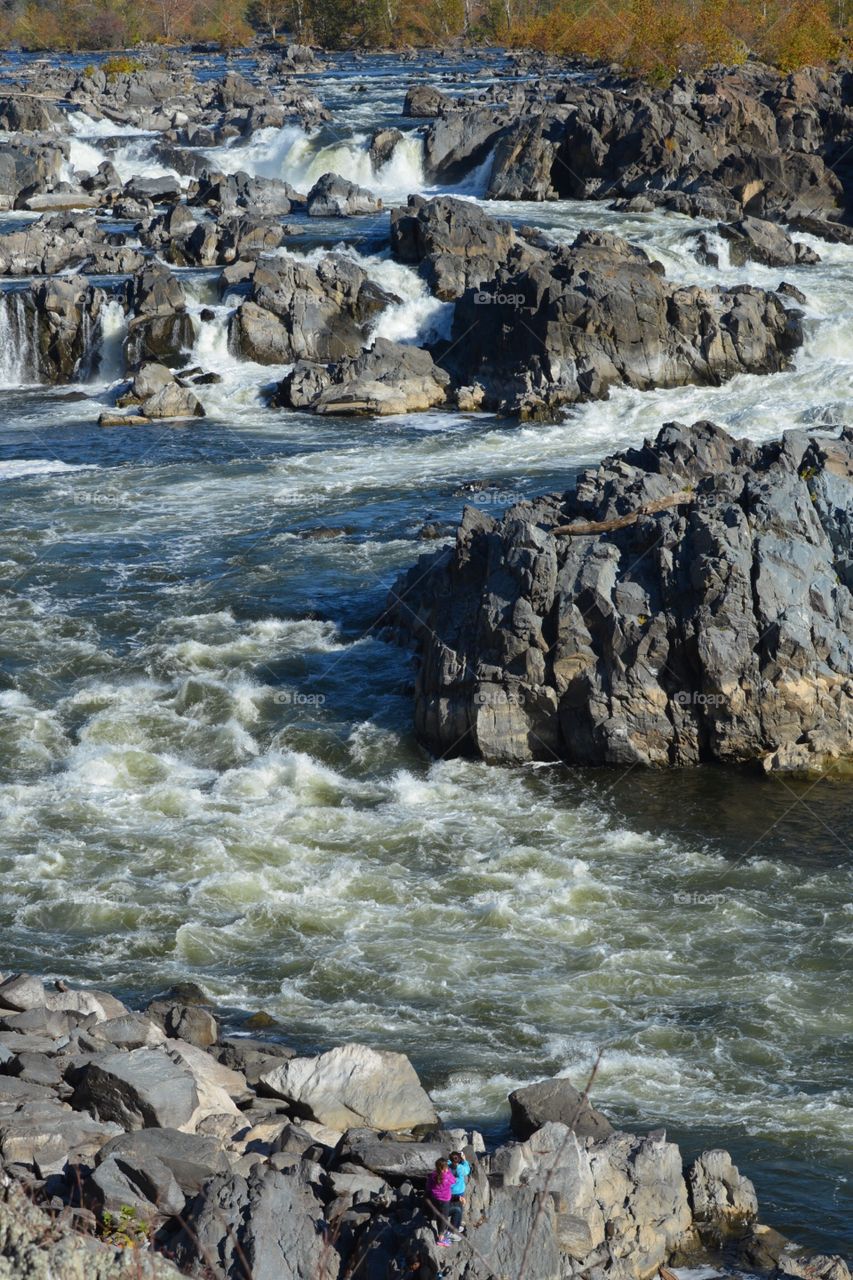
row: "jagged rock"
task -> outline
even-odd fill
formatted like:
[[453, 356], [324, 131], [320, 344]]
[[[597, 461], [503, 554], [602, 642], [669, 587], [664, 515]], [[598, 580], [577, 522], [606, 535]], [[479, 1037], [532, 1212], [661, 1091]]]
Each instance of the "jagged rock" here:
[[[718, 225], [718, 233], [729, 243], [729, 258], [732, 266], [741, 266], [751, 260], [770, 266], [785, 266], [799, 264], [814, 264], [820, 262], [820, 256], [806, 244], [794, 242], [780, 225], [753, 217], [745, 217], [734, 223]], [[719, 265], [712, 250], [708, 246], [706, 233], [700, 233], [700, 240], [704, 245], [705, 257], [715, 265]]]
[[[666, 281], [663, 269], [640, 249], [606, 232], [581, 232], [571, 246], [519, 243], [512, 230], [476, 211], [472, 249], [457, 255], [443, 251], [443, 241], [424, 238], [423, 226], [437, 223], [442, 234], [447, 223], [447, 206], [459, 203], [443, 200], [398, 222], [394, 252], [407, 259], [427, 250], [422, 262], [439, 296], [461, 293], [455, 306], [449, 347], [436, 357], [460, 385], [483, 387], [485, 407], [529, 418], [552, 415], [561, 405], [606, 396], [611, 386], [621, 384], [643, 389], [692, 383], [715, 385], [739, 372], [770, 372], [785, 368], [803, 336], [799, 312], [788, 312], [779, 296], [746, 285], [729, 290], [674, 285]], [[453, 233], [450, 243], [468, 246], [468, 214], [463, 234]], [[489, 237], [501, 236], [503, 266], [493, 266], [498, 253]]]
[[180, 282], [168, 268], [159, 263], [149, 263], [134, 276], [128, 285], [128, 305], [133, 314], [128, 326], [128, 336], [126, 342], [126, 359], [131, 366], [146, 360], [154, 360], [173, 366], [181, 362], [186, 351], [192, 348], [194, 340], [192, 320], [186, 310], [186, 297]]
[[333, 1049], [316, 1057], [291, 1059], [261, 1077], [265, 1090], [291, 1104], [296, 1114], [340, 1130], [360, 1125], [389, 1130], [410, 1129], [422, 1124], [435, 1125], [438, 1116], [406, 1055], [375, 1050], [365, 1046], [352, 1044]]
[[552, 1077], [510, 1093], [511, 1125], [514, 1135], [522, 1140], [529, 1137], [546, 1122], [556, 1121], [568, 1126], [581, 1136], [599, 1139], [607, 1137], [612, 1131], [612, 1126], [605, 1116], [594, 1108], [566, 1079]]
[[293, 408], [307, 408], [321, 415], [340, 414], [362, 414], [383, 415], [422, 411], [446, 403], [449, 376], [435, 365], [430, 354], [418, 348], [377, 338], [372, 348], [357, 357], [327, 367], [299, 361], [279, 386], [274, 403]]
[[101, 1122], [88, 1115], [78, 1115], [55, 1100], [20, 1101], [11, 1115], [0, 1114], [0, 1161], [33, 1169], [42, 1177], [62, 1172], [66, 1166], [89, 1161], [104, 1143], [122, 1131], [120, 1125], [112, 1122]]
[[427, 200], [419, 196], [410, 196], [406, 208], [392, 210], [390, 228], [392, 254], [400, 262], [419, 265], [433, 292], [442, 299], [453, 299], [461, 296], [466, 289], [494, 279], [498, 270], [518, 243], [510, 224], [490, 217], [471, 202], [449, 197]]
[[84, 1191], [84, 1202], [101, 1214], [107, 1212], [118, 1215], [129, 1207], [138, 1219], [145, 1223], [156, 1216], [170, 1217], [183, 1214], [186, 1198], [168, 1166], [154, 1154], [114, 1156], [99, 1160], [97, 1167], [86, 1180]]
[[[580, 473], [576, 490], [514, 507], [499, 521], [467, 507], [454, 549], [440, 551], [395, 585], [390, 607], [404, 633], [415, 637], [420, 655], [414, 720], [420, 737], [437, 752], [462, 751], [500, 762], [562, 758], [577, 764], [691, 765], [705, 760], [760, 761], [766, 769], [808, 769], [849, 754], [853, 651], [853, 432], [831, 441], [790, 432], [783, 440], [759, 446], [735, 440], [715, 424], [667, 425], [655, 440]], [[575, 535], [552, 532], [565, 526], [577, 527]]]
[[216, 1018], [208, 1009], [195, 1005], [185, 1005], [163, 1001], [157, 1001], [148, 1006], [148, 1012], [164, 1030], [169, 1037], [181, 1039], [199, 1048], [207, 1048], [217, 1043], [219, 1030]]
[[236, 1038], [224, 1037], [214, 1052], [219, 1061], [229, 1068], [243, 1073], [249, 1085], [257, 1085], [261, 1075], [275, 1067], [280, 1059], [288, 1059], [296, 1056], [296, 1051], [288, 1046], [244, 1037]]
[[405, 137], [399, 129], [380, 129], [372, 135], [369, 151], [369, 155], [372, 166], [375, 172], [391, 159], [398, 144]]
[[68, 144], [56, 140], [40, 141], [37, 136], [0, 141], [0, 211], [17, 208], [20, 200], [38, 192], [51, 189], [62, 180], [63, 170], [69, 155]]
[[257, 1280], [270, 1280], [274, 1277], [309, 1277], [313, 1280], [337, 1280], [341, 1263], [334, 1239], [326, 1232], [323, 1206], [315, 1197], [304, 1169], [286, 1173], [257, 1164], [245, 1179], [238, 1175], [216, 1175], [187, 1212], [188, 1228], [177, 1250], [179, 1265], [215, 1258], [227, 1280], [242, 1280], [247, 1268]]
[[437, 1159], [446, 1156], [450, 1146], [446, 1141], [412, 1142], [401, 1141], [381, 1136], [371, 1129], [350, 1127], [338, 1155], [338, 1161], [354, 1163], [384, 1177], [422, 1179], [433, 1169]]
[[286, 363], [300, 359], [334, 361], [361, 353], [370, 322], [393, 298], [369, 280], [365, 272], [349, 258], [339, 254], [329, 254], [313, 266], [288, 257], [258, 264], [254, 272], [249, 300], [238, 307], [230, 321], [229, 340], [232, 349], [247, 358], [263, 364]]
[[721, 1150], [705, 1151], [691, 1166], [687, 1175], [688, 1188], [695, 1222], [699, 1231], [713, 1243], [719, 1243], [732, 1234], [742, 1234], [745, 1227], [756, 1220], [759, 1207], [753, 1183], [741, 1174], [733, 1164], [729, 1153]]
[[67, 127], [67, 120], [64, 113], [50, 102], [41, 99], [35, 95], [27, 95], [0, 98], [0, 130], [12, 132], [35, 133], [56, 130], [62, 133]]
[[382, 200], [369, 191], [333, 173], [326, 173], [320, 177], [308, 193], [307, 200], [307, 214], [313, 217], [345, 217], [363, 215], [377, 212], [382, 209]]
[[229, 1169], [228, 1159], [218, 1138], [201, 1134], [190, 1134], [171, 1128], [147, 1128], [110, 1139], [98, 1152], [95, 1160], [98, 1165], [107, 1160], [114, 1159], [128, 1165], [143, 1164], [154, 1158], [169, 1169], [182, 1192], [187, 1196], [197, 1195], [209, 1179], [218, 1174], [227, 1173]]
[[122, 1003], [109, 993], [85, 990], [46, 991], [42, 980], [27, 974], [11, 975], [0, 986], [0, 1007], [17, 1011], [40, 1009], [55, 1013], [71, 1012], [95, 1016], [96, 1021], [105, 1021], [110, 1018], [124, 1016], [128, 1011]]

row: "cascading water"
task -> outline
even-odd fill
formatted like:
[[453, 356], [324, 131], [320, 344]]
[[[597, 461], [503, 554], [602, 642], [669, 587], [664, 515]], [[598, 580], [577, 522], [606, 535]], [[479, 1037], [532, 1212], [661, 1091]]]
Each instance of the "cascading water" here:
[[304, 193], [325, 173], [333, 172], [388, 199], [404, 199], [409, 193], [421, 190], [425, 184], [422, 137], [414, 133], [404, 135], [384, 164], [375, 168], [370, 155], [370, 137], [365, 133], [356, 133], [347, 138], [329, 138], [326, 129], [309, 135], [298, 126], [288, 125], [278, 130], [266, 129], [258, 131], [247, 145], [223, 146], [208, 151], [212, 164], [230, 174], [241, 170], [252, 175], [284, 180]]
[[100, 313], [95, 351], [96, 373], [99, 381], [110, 383], [121, 378], [125, 372], [123, 348], [128, 326], [127, 317], [123, 306], [116, 298], [110, 298], [103, 306]]
[[0, 293], [0, 387], [11, 388], [38, 382], [38, 336], [37, 317], [34, 310], [27, 307], [25, 294], [19, 291]]

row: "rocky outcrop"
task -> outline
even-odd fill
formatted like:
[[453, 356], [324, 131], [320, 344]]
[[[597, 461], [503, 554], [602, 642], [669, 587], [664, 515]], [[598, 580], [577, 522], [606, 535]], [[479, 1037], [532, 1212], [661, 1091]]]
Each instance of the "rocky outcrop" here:
[[833, 439], [790, 433], [782, 440], [760, 446], [736, 440], [712, 423], [669, 424], [655, 440], [582, 472], [573, 491], [514, 506], [499, 520], [466, 508], [454, 547], [441, 551], [397, 582], [389, 604], [402, 634], [414, 640], [419, 656], [414, 719], [420, 737], [436, 752], [471, 754], [502, 762], [561, 759], [585, 765], [689, 765], [711, 760], [760, 763], [766, 770], [819, 768], [851, 753], [853, 596], [853, 433]]
[[57, 383], [68, 383], [84, 375], [96, 366], [100, 342], [100, 326], [106, 295], [102, 290], [91, 286], [84, 276], [67, 278], [54, 278], [41, 282], [32, 282], [28, 289], [0, 296], [3, 318], [4, 335], [17, 352], [23, 381]]
[[535, 235], [522, 240], [508, 224], [492, 219], [471, 203], [445, 198], [427, 202], [414, 196], [406, 209], [392, 214], [391, 250], [400, 261], [416, 263], [438, 297], [456, 299], [449, 343], [434, 347], [435, 358], [460, 387], [480, 388], [480, 405], [528, 418], [551, 414], [560, 406], [586, 399], [603, 398], [614, 384], [645, 390], [692, 383], [716, 385], [740, 372], [767, 373], [787, 367], [791, 352], [803, 341], [799, 312], [788, 311], [781, 297], [756, 288], [712, 289], [669, 284], [660, 264], [652, 262], [642, 249], [606, 232], [581, 232], [570, 246], [552, 244]]
[[659, 205], [712, 218], [735, 219], [745, 214], [789, 220], [802, 216], [844, 220], [853, 187], [853, 166], [850, 159], [851, 125], [847, 108], [850, 71], [805, 69], [782, 78], [773, 69], [753, 63], [738, 68], [680, 77], [668, 89], [656, 90], [636, 81], [600, 77], [593, 85], [585, 78], [562, 82], [549, 102], [547, 93], [493, 107], [459, 101], [437, 103], [429, 113], [438, 117], [426, 132], [425, 151], [434, 179], [455, 177], [465, 153], [474, 164], [492, 149], [494, 157], [487, 194], [496, 199], [642, 199], [648, 208]]
[[307, 200], [307, 214], [312, 217], [346, 217], [372, 214], [380, 211], [383, 207], [381, 199], [368, 190], [333, 173], [326, 173], [320, 177], [308, 193]]
[[[337, 1280], [360, 1273], [370, 1277], [443, 1274], [450, 1280], [492, 1280], [496, 1274], [562, 1280], [614, 1273], [626, 1280], [652, 1280], [661, 1265], [709, 1264], [724, 1240], [731, 1260], [761, 1265], [778, 1279], [850, 1280], [841, 1258], [810, 1254], [756, 1221], [755, 1192], [724, 1151], [705, 1152], [685, 1172], [680, 1152], [661, 1130], [645, 1136], [616, 1131], [562, 1079], [519, 1089], [527, 1136], [487, 1152], [481, 1134], [443, 1127], [406, 1056], [351, 1044], [308, 1058], [283, 1045], [228, 1038], [200, 1048], [174, 1033], [183, 1028], [208, 1042], [219, 1025], [211, 1011], [171, 995], [138, 1014], [105, 993], [45, 987], [36, 977], [15, 975], [0, 984], [0, 1279], [118, 1280], [119, 1276], [164, 1280], [178, 1273], [149, 1244], [175, 1258], [185, 1275], [214, 1272], [230, 1280], [285, 1276]], [[451, 1149], [463, 1149], [472, 1169], [466, 1196], [467, 1233], [449, 1250], [440, 1249], [424, 1201], [425, 1176]], [[237, 1064], [255, 1065], [268, 1063], [253, 1085]], [[120, 1255], [97, 1236], [125, 1245]], [[50, 1200], [50, 1219], [33, 1205]]]
[[162, 264], [152, 261], [135, 274], [127, 288], [127, 304], [132, 316], [129, 324], [126, 345], [126, 357], [128, 366], [132, 367], [145, 361], [160, 362], [173, 367], [183, 362], [187, 351], [193, 346], [194, 331], [191, 319], [186, 309], [186, 295], [177, 277]]
[[0, 274], [9, 276], [52, 274], [76, 267], [98, 274], [134, 272], [144, 265], [143, 255], [135, 248], [126, 246], [125, 235], [108, 234], [97, 224], [94, 216], [57, 213], [22, 230], [14, 231], [0, 237]]
[[22, 202], [35, 193], [51, 190], [61, 182], [63, 170], [69, 155], [68, 145], [53, 137], [41, 139], [36, 135], [22, 136], [0, 142], [0, 212], [21, 207]]
[[305, 361], [299, 361], [281, 382], [274, 398], [274, 403], [283, 407], [306, 409], [321, 414], [385, 415], [424, 411], [446, 403], [450, 377], [435, 365], [430, 354], [419, 348], [377, 338], [373, 346], [358, 357], [346, 359], [332, 365], [321, 365]]
[[[720, 223], [716, 231], [728, 244], [729, 262], [734, 266], [742, 266], [750, 260], [772, 267], [781, 267], [795, 265], [812, 265], [820, 261], [819, 255], [806, 244], [794, 241], [781, 226], [762, 219], [745, 217], [734, 223]], [[719, 266], [719, 255], [713, 247], [708, 232], [700, 232], [697, 238], [702, 258], [712, 265]]]
[[351, 259], [341, 254], [327, 254], [316, 265], [286, 257], [259, 262], [253, 273], [249, 298], [237, 308], [230, 322], [229, 339], [232, 350], [261, 364], [286, 363], [302, 359], [331, 362], [360, 355], [370, 326], [379, 312], [395, 298], [370, 281], [365, 271]]

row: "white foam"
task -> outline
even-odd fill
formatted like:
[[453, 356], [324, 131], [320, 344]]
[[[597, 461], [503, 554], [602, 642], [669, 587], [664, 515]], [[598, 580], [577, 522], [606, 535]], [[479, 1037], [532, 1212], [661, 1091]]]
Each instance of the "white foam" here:
[[59, 460], [45, 459], [17, 459], [13, 460], [0, 461], [0, 479], [15, 479], [28, 476], [45, 475], [95, 470], [99, 469], [93, 464], [70, 464]]

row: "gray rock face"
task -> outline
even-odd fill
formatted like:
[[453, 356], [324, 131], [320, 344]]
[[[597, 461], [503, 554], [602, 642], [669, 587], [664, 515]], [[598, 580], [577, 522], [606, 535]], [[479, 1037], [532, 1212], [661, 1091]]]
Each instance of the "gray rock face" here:
[[582, 231], [571, 246], [557, 245], [534, 235], [521, 239], [507, 223], [490, 218], [473, 204], [446, 197], [430, 201], [412, 196], [406, 209], [391, 213], [391, 247], [398, 260], [417, 265], [438, 298], [456, 299], [449, 345], [444, 356], [439, 343], [434, 354], [460, 387], [480, 387], [478, 405], [527, 418], [551, 415], [560, 405], [606, 396], [611, 386], [621, 384], [643, 389], [698, 383], [716, 384], [740, 372], [772, 372], [787, 366], [792, 351], [803, 341], [799, 313], [787, 310], [780, 296], [745, 286], [727, 290], [673, 285], [641, 249], [609, 233]]
[[429, 352], [414, 347], [377, 337], [374, 346], [357, 357], [327, 367], [300, 361], [280, 384], [275, 403], [291, 408], [306, 408], [321, 415], [340, 414], [387, 415], [426, 410], [446, 403], [450, 376], [435, 365]]
[[220, 1266], [227, 1280], [242, 1280], [248, 1267], [254, 1280], [337, 1280], [341, 1263], [335, 1244], [325, 1232], [323, 1211], [302, 1171], [287, 1173], [257, 1166], [246, 1179], [231, 1174], [219, 1175], [211, 1181], [188, 1213], [189, 1230], [178, 1251], [179, 1262], [203, 1261], [210, 1257]]
[[73, 1103], [76, 1109], [89, 1111], [102, 1120], [113, 1120], [129, 1131], [150, 1127], [179, 1129], [189, 1124], [200, 1101], [193, 1074], [181, 1063], [175, 1062], [165, 1052], [143, 1048], [134, 1051], [110, 1053], [97, 1056], [85, 1067], [82, 1078], [75, 1091]]
[[382, 209], [382, 200], [371, 192], [333, 173], [326, 173], [320, 177], [308, 193], [307, 200], [307, 214], [313, 217], [346, 217], [376, 213]]
[[229, 339], [232, 350], [261, 364], [287, 363], [301, 359], [335, 361], [361, 353], [370, 323], [393, 298], [368, 280], [365, 272], [344, 255], [330, 254], [314, 265], [287, 258], [260, 262], [255, 268], [249, 300], [238, 307], [230, 322]]
[[401, 631], [415, 640], [419, 656], [414, 720], [421, 739], [436, 751], [466, 753], [501, 762], [561, 758], [577, 764], [689, 765], [708, 760], [761, 762], [765, 769], [808, 769], [851, 754], [853, 598], [853, 434], [833, 440], [790, 433], [783, 441], [759, 446], [737, 441], [712, 423], [663, 427], [655, 443], [617, 455], [581, 473], [575, 491], [513, 506], [501, 521], [467, 508], [453, 548], [439, 552], [397, 582], [390, 603]]
[[142, 1163], [155, 1158], [170, 1170], [181, 1190], [187, 1196], [193, 1196], [199, 1193], [206, 1182], [217, 1174], [229, 1172], [229, 1161], [217, 1137], [201, 1134], [189, 1134], [170, 1128], [147, 1128], [113, 1138], [100, 1149], [97, 1158], [98, 1165], [111, 1158], [128, 1164]]
[[9, 335], [21, 355], [25, 378], [34, 382], [63, 383], [73, 381], [96, 357], [100, 339], [100, 321], [106, 293], [90, 285], [84, 276], [70, 278], [52, 278], [42, 282], [32, 281], [28, 289], [0, 296], [0, 305], [5, 309]]
[[59, 142], [56, 138], [42, 140], [36, 135], [18, 137], [0, 142], [0, 210], [8, 210], [19, 207], [19, 202], [33, 194], [51, 189], [62, 180], [63, 167], [69, 156], [68, 144]]
[[401, 1130], [438, 1123], [432, 1101], [423, 1089], [411, 1064], [405, 1055], [371, 1049], [366, 1046], [352, 1044], [336, 1048], [316, 1057], [290, 1059], [261, 1078], [266, 1091], [289, 1102], [299, 1115], [336, 1129], [364, 1126], [386, 1130]]
[[[765, 220], [747, 216], [731, 224], [722, 223], [718, 225], [718, 233], [729, 243], [729, 258], [732, 265], [741, 267], [748, 261], [755, 261], [771, 267], [807, 264], [811, 265], [820, 262], [820, 256], [807, 245], [796, 242], [778, 225]], [[700, 233], [700, 242], [704, 243], [706, 257], [715, 265], [713, 251], [708, 250], [706, 233]]]
[[525, 200], [643, 198], [648, 208], [658, 205], [713, 218], [818, 216], [823, 219], [841, 218], [853, 176], [849, 153], [851, 125], [845, 111], [848, 72], [799, 71], [787, 77], [756, 64], [680, 78], [664, 91], [625, 81], [593, 84], [565, 81], [556, 88], [555, 101], [546, 102], [541, 95], [497, 108], [476, 103], [445, 101], [424, 114], [441, 115], [427, 131], [425, 147], [433, 179], [455, 177], [461, 152], [453, 145], [467, 134], [477, 139], [472, 164], [493, 148], [494, 157], [488, 191], [492, 198]]
[[512, 1130], [515, 1136], [523, 1140], [529, 1137], [546, 1122], [557, 1121], [569, 1127], [580, 1136], [600, 1139], [608, 1137], [612, 1132], [612, 1126], [605, 1116], [597, 1110], [565, 1079], [556, 1078], [544, 1080], [512, 1092], [509, 1096]]
[[134, 275], [127, 288], [128, 306], [132, 313], [126, 343], [126, 360], [131, 367], [145, 360], [158, 361], [171, 366], [181, 363], [194, 341], [194, 332], [191, 319], [186, 310], [186, 297], [182, 286], [176, 276], [160, 263], [150, 263]]
[[509, 223], [489, 217], [473, 203], [450, 197], [427, 200], [419, 196], [410, 196], [406, 208], [392, 210], [390, 228], [392, 253], [398, 261], [419, 266], [435, 295], [447, 301], [460, 297], [466, 289], [494, 279], [499, 268], [518, 247], [518, 240]]

